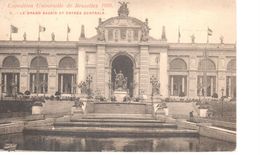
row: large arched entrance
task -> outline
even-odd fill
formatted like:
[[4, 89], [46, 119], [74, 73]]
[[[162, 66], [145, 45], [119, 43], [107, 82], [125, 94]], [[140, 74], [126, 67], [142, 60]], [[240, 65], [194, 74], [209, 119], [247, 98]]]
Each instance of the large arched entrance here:
[[127, 88], [131, 97], [133, 96], [133, 70], [134, 66], [133, 62], [128, 56], [124, 55], [119, 55], [115, 57], [112, 62], [111, 73], [111, 79], [113, 86], [112, 84], [112, 89], [115, 90], [115, 81], [116, 73], [119, 73], [121, 70], [125, 78], [126, 76], [127, 78]]

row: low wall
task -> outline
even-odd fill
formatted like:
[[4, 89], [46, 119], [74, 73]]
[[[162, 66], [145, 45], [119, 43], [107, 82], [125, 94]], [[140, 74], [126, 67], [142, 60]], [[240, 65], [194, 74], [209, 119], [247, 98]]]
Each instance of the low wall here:
[[49, 100], [44, 103], [43, 102], [43, 106], [42, 113], [46, 115], [59, 115], [63, 114], [61, 115], [69, 114], [71, 113], [71, 109], [74, 104], [74, 102], [72, 101], [49, 101]]
[[109, 103], [103, 102], [101, 103], [88, 103], [86, 107], [87, 107], [87, 111], [90, 113], [102, 113], [119, 114], [151, 114], [152, 112], [152, 105], [145, 104], [141, 103], [120, 103], [114, 102], [116, 103]]
[[179, 128], [188, 129], [199, 130], [199, 126], [196, 125], [198, 124], [191, 122], [189, 122], [185, 120], [181, 120], [177, 119], [176, 123], [178, 127]]
[[236, 123], [228, 122], [221, 121], [209, 119], [201, 118], [197, 117], [195, 117], [193, 118], [194, 122], [201, 123], [212, 123], [213, 126], [221, 127], [233, 130], [236, 130]]
[[212, 126], [212, 124], [210, 123], [199, 123], [189, 122], [185, 120], [177, 120], [176, 123], [178, 127], [179, 128], [188, 129], [197, 130], [201, 136], [204, 136], [212, 138], [226, 141], [234, 143], [236, 143], [236, 132], [234, 131], [225, 129]]
[[55, 120], [55, 118], [46, 118], [48, 119], [33, 121], [29, 121], [24, 123], [24, 124], [26, 128], [30, 127], [43, 126], [52, 126], [54, 124]]
[[236, 143], [236, 132], [234, 131], [232, 131], [220, 128], [209, 126], [201, 126], [199, 129], [199, 133], [200, 135], [209, 137], [217, 139], [226, 141]]
[[21, 117], [14, 117], [10, 118], [0, 119], [0, 123], [10, 122], [21, 121], [31, 121], [40, 120], [44, 119], [44, 116], [42, 115], [27, 115], [29, 116]]
[[8, 123], [0, 124], [0, 135], [15, 133], [23, 132], [24, 127], [24, 123], [22, 122], [12, 122]]

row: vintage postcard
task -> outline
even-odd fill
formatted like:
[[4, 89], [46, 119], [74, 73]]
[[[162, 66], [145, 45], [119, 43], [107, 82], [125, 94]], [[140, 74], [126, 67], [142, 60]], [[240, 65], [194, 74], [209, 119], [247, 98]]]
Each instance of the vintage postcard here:
[[0, 115], [0, 151], [43, 151], [130, 152], [197, 152], [234, 151], [236, 147], [236, 28], [236, 0], [76, 0], [0, 0], [0, 7]]

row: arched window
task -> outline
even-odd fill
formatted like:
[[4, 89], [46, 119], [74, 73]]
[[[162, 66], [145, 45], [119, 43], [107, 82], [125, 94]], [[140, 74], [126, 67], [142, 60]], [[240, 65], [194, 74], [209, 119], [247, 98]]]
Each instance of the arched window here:
[[76, 68], [76, 64], [74, 59], [70, 57], [65, 57], [61, 59], [59, 63], [59, 68], [66, 69], [71, 69]]
[[236, 61], [237, 60], [233, 59], [232, 60], [231, 59], [227, 65], [227, 70], [230, 71], [236, 71]]
[[212, 60], [208, 59], [204, 59], [200, 61], [199, 64], [198, 69], [202, 71], [205, 70], [210, 70], [208, 71], [216, 70], [216, 66], [214, 62]]
[[20, 63], [18, 59], [14, 56], [8, 56], [4, 59], [3, 63], [3, 67], [10, 68], [16, 68], [20, 67]]
[[177, 71], [183, 71], [187, 70], [187, 66], [186, 62], [182, 59], [178, 58], [175, 59], [170, 62], [170, 70]]
[[41, 56], [36, 56], [36, 57], [32, 59], [31, 63], [30, 67], [31, 65], [31, 68], [37, 69], [35, 68], [47, 69], [48, 67], [48, 63], [46, 58]]

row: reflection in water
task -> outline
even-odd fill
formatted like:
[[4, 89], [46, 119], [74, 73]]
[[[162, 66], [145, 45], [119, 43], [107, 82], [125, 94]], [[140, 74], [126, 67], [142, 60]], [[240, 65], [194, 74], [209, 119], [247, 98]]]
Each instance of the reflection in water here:
[[0, 136], [0, 148], [2, 149], [5, 142], [10, 141], [18, 144], [18, 150], [27, 150], [50, 151], [107, 151], [124, 151], [128, 152], [147, 151], [151, 152], [162, 151], [225, 151], [231, 151], [235, 149], [235, 144], [223, 141], [213, 139], [205, 137], [181, 137], [157, 138], [135, 138], [131, 137], [111, 138], [106, 138], [98, 137], [100, 138], [86, 137], [61, 136], [45, 135], [35, 135], [11, 134], [9, 135]]

